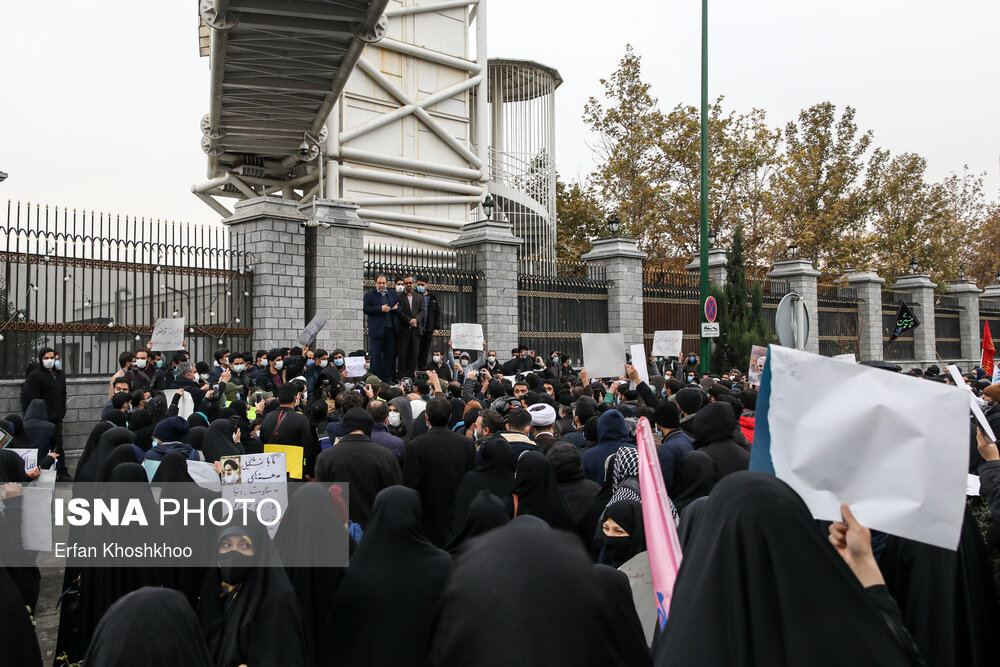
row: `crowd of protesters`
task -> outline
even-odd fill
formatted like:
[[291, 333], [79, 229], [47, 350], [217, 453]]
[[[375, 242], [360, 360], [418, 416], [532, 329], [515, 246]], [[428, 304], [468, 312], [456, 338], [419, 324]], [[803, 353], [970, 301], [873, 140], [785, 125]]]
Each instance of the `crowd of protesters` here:
[[[265, 443], [303, 446], [303, 479], [273, 540], [260, 526], [231, 525], [218, 534], [218, 567], [183, 571], [136, 568], [66, 570], [56, 664], [268, 666], [331, 665], [844, 665], [852, 662], [909, 665], [1000, 665], [1000, 613], [985, 542], [968, 511], [957, 552], [868, 531], [844, 505], [842, 523], [820, 524], [792, 489], [773, 476], [747, 471], [754, 439], [757, 392], [740, 370], [703, 377], [698, 357], [648, 358], [649, 382], [629, 363], [618, 378], [592, 378], [566, 354], [517, 348], [501, 360], [494, 349], [456, 350], [433, 343], [441, 323], [423, 277], [403, 279], [398, 299], [382, 278], [364, 305], [370, 319], [391, 318], [405, 300], [404, 317], [385, 321], [362, 376], [349, 377], [345, 359], [366, 353], [293, 346], [251, 351], [220, 349], [207, 361], [145, 348], [124, 352], [73, 474], [76, 482], [147, 481], [144, 460], [161, 462], [149, 483], [190, 483], [186, 461], [222, 462], [228, 456], [263, 452]], [[657, 432], [659, 463], [685, 554], [666, 627], [659, 627], [649, 580], [635, 429], [645, 416]], [[59, 444], [67, 393], [55, 350], [44, 348], [28, 370], [22, 393], [23, 413], [0, 420], [9, 449], [37, 449], [40, 469], [59, 465], [61, 479], [70, 479]], [[39, 596], [38, 568], [0, 569], [3, 653], [17, 665], [40, 664], [32, 618]], [[3, 549], [18, 549], [14, 518], [21, 488], [39, 475], [11, 451], [0, 450]], [[1000, 452], [981, 435], [971, 436], [969, 471], [981, 475], [981, 493], [995, 517], [1000, 517]], [[277, 568], [293, 539], [350, 547], [350, 567]], [[1000, 431], [1000, 385], [990, 385], [978, 370], [965, 378]], [[952, 382], [932, 367], [907, 371], [927, 381]], [[297, 519], [304, 506], [324, 508], [322, 522]], [[396, 325], [404, 325], [406, 351], [396, 357]], [[179, 417], [187, 395], [194, 410]]]

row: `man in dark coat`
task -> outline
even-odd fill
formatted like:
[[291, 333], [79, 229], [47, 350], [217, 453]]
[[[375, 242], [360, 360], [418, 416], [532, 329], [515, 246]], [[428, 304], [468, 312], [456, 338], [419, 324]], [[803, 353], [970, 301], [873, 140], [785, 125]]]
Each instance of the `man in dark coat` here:
[[465, 474], [476, 467], [476, 453], [473, 441], [469, 438], [449, 430], [448, 425], [452, 412], [451, 404], [444, 397], [436, 397], [427, 403], [424, 415], [429, 427], [428, 431], [407, 443], [405, 456], [404, 483], [420, 493], [423, 507], [423, 521], [426, 535], [431, 542], [439, 547], [444, 546], [447, 541], [449, 526], [449, 515], [455, 501], [455, 496]]
[[414, 277], [406, 276], [403, 281], [404, 291], [398, 295], [399, 306], [395, 312], [398, 318], [395, 324], [396, 328], [398, 369], [399, 377], [412, 377], [418, 366], [418, 356], [421, 339], [420, 323], [423, 318], [423, 297], [414, 290]]
[[349, 410], [343, 417], [343, 429], [346, 434], [334, 445], [322, 452], [317, 459], [315, 471], [317, 481], [325, 483], [347, 483], [349, 487], [349, 519], [366, 528], [376, 496], [382, 489], [403, 483], [403, 478], [398, 461], [391, 451], [373, 442], [370, 437], [374, 421], [365, 409], [357, 407]]
[[62, 426], [66, 411], [67, 396], [65, 374], [56, 367], [55, 350], [46, 346], [40, 350], [38, 355], [39, 363], [27, 376], [21, 388], [20, 399], [22, 410], [26, 411], [33, 400], [40, 399], [45, 402], [47, 419], [55, 425], [54, 443], [55, 451], [59, 456], [57, 463], [57, 480], [66, 481], [71, 479], [66, 468], [63, 455], [62, 438]]
[[308, 417], [296, 411], [300, 396], [298, 384], [290, 382], [281, 386], [278, 390], [279, 409], [272, 411], [266, 415], [261, 427], [261, 441], [265, 444], [274, 444], [300, 446], [304, 448], [304, 459], [303, 474], [312, 477], [317, 457], [320, 449], [317, 435], [311, 426]]
[[557, 480], [559, 491], [573, 515], [574, 524], [579, 525], [580, 521], [590, 508], [601, 487], [596, 482], [585, 478], [581, 456], [579, 450], [571, 444], [566, 442], [558, 442], [549, 449], [547, 455]]
[[[417, 279], [417, 293], [423, 298], [422, 309], [422, 317], [420, 325], [420, 341], [417, 359], [416, 368], [421, 369], [427, 364], [435, 333], [442, 328], [442, 313], [439, 301], [436, 295], [429, 290], [427, 275], [419, 275]], [[442, 378], [450, 380], [450, 372], [448, 379], [439, 373]]]
[[385, 275], [380, 274], [376, 277], [374, 289], [365, 294], [363, 301], [363, 309], [368, 318], [370, 365], [370, 372], [383, 380], [390, 381], [393, 377], [395, 342], [395, 311], [400, 307], [396, 295], [387, 291], [387, 281]]
[[671, 494], [678, 512], [699, 497], [707, 496], [718, 482], [727, 475], [749, 469], [750, 453], [734, 441], [734, 432], [738, 426], [734, 409], [726, 402], [717, 402], [700, 409], [693, 419], [696, 436], [694, 450], [682, 456], [675, 472], [676, 494]]

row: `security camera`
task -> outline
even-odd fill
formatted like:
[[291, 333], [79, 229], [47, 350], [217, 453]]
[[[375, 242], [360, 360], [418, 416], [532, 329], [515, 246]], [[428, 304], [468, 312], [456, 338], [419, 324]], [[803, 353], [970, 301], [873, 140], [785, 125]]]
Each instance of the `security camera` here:
[[307, 141], [303, 140], [303, 141], [300, 145], [298, 150], [300, 157], [304, 158], [308, 158], [311, 154], [311, 150], [310, 146]]

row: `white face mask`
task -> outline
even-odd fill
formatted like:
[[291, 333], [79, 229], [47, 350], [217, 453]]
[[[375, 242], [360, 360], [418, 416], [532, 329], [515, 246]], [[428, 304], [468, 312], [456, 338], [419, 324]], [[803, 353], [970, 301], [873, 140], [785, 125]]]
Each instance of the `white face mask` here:
[[493, 363], [496, 361], [496, 357], [492, 355], [491, 355], [489, 356], [488, 357], [488, 362]]
[[234, 431], [232, 438], [233, 438], [233, 442], [236, 443], [237, 441], [237, 432]]
[[207, 381], [209, 377], [209, 374], [199, 374], [199, 377], [202, 382]]
[[441, 359], [442, 359], [440, 355], [434, 355], [433, 358], [434, 363], [439, 364], [441, 363]]
[[233, 369], [238, 375], [246, 370], [246, 366], [243, 364], [237, 364], [233, 366]]
[[42, 361], [42, 365], [45, 369], [50, 370], [55, 367], [55, 362], [54, 358], [49, 358]]
[[390, 412], [388, 418], [388, 424], [393, 427], [398, 427], [401, 423], [401, 414], [398, 412]]
[[328, 359], [324, 359], [319, 362], [319, 366], [322, 368], [323, 368], [327, 367], [328, 363]]
[[396, 285], [396, 289], [397, 293], [402, 293], [405, 291], [405, 287], [402, 285]]
[[137, 368], [141, 369], [145, 368], [147, 364], [147, 360], [145, 359], [137, 359], [135, 363]]
[[266, 358], [262, 358], [262, 359], [258, 361], [258, 366], [262, 368], [267, 366], [268, 364]]
[[279, 360], [274, 363], [275, 370], [281, 370], [283, 366], [283, 360]]

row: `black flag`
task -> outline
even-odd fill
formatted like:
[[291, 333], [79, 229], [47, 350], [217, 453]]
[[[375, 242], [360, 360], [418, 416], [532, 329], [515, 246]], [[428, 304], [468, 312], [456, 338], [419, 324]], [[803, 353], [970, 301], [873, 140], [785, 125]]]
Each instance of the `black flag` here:
[[919, 321], [906, 303], [901, 301], [893, 329], [888, 342], [893, 342], [902, 335], [912, 330], [921, 324]]

